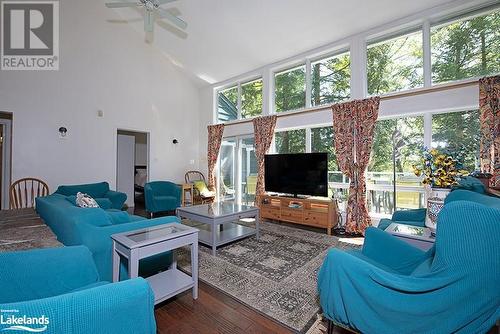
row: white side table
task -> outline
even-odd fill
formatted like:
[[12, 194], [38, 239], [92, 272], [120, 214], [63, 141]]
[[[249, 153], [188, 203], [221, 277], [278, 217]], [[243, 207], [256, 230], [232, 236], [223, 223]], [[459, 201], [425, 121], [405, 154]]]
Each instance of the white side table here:
[[[146, 278], [153, 290], [155, 297], [155, 305], [178, 294], [187, 290], [192, 289], [193, 299], [197, 299], [198, 295], [198, 229], [190, 227], [177, 223], [170, 223], [163, 225], [115, 234], [111, 236], [113, 240], [113, 282], [119, 281], [120, 261], [120, 256], [125, 257], [128, 261], [128, 269], [130, 278], [138, 277], [139, 260], [150, 256], [163, 253], [168, 251], [172, 251], [173, 259], [172, 263], [167, 270]], [[177, 268], [175, 249], [189, 245], [191, 249], [191, 277]]]
[[433, 246], [435, 241], [435, 237], [431, 235], [431, 230], [426, 227], [421, 227], [406, 225], [405, 224], [391, 223], [386, 229], [385, 231], [423, 250], [428, 250]]

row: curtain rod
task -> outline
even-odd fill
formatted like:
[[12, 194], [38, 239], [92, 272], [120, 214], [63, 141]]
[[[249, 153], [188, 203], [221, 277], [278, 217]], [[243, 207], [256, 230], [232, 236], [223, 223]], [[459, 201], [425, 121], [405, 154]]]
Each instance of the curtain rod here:
[[[431, 87], [420, 88], [409, 91], [403, 92], [396, 92], [381, 96], [379, 100], [384, 101], [407, 97], [411, 96], [415, 96], [442, 91], [477, 85], [478, 85], [478, 80], [472, 80], [468, 81], [465, 81], [453, 83], [448, 83], [437, 86]], [[325, 105], [317, 107], [313, 107], [302, 110], [297, 111], [293, 111], [281, 113], [276, 113], [278, 118], [285, 117], [291, 117], [304, 114], [317, 112], [331, 109], [334, 104]], [[236, 120], [225, 123], [226, 126], [229, 126], [247, 123], [252, 123], [252, 118], [244, 119]]]

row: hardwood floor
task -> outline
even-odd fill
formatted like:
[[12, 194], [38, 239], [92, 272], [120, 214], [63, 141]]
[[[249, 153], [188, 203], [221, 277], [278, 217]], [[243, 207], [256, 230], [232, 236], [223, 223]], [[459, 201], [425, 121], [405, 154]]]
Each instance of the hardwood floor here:
[[205, 334], [216, 333], [226, 334], [247, 333], [294, 333], [278, 323], [266, 317], [219, 291], [200, 281], [199, 292], [199, 297], [195, 302], [192, 298], [190, 291], [181, 294], [157, 306], [155, 311], [158, 333], [177, 333], [181, 334], [186, 333], [201, 333]]
[[[295, 333], [279, 323], [263, 315], [233, 298], [214, 288], [205, 283], [199, 281], [199, 298], [194, 302], [190, 290], [164, 302], [156, 306], [155, 313], [158, 333], [201, 334], [236, 334], [241, 333], [278, 334]], [[144, 207], [136, 204], [134, 214], [147, 217]], [[333, 334], [344, 334], [349, 332], [341, 328], [335, 328]], [[158, 214], [162, 216], [167, 214]]]

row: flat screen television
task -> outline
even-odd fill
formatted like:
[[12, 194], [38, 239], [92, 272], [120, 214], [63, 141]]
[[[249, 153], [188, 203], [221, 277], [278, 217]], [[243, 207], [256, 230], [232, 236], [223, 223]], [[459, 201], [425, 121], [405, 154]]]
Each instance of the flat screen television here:
[[286, 194], [296, 196], [300, 195], [321, 196], [328, 196], [328, 153], [300, 153], [298, 154], [275, 154], [265, 155], [265, 188], [266, 192], [273, 192]]

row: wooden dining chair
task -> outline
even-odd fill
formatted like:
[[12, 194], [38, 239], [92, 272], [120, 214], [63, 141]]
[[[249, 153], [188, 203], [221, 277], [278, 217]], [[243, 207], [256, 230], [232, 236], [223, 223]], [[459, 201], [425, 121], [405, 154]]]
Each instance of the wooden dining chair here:
[[33, 178], [23, 178], [16, 181], [11, 185], [10, 190], [10, 209], [31, 208], [35, 206], [35, 198], [49, 195], [49, 188], [47, 184], [43, 181], [39, 179]]

